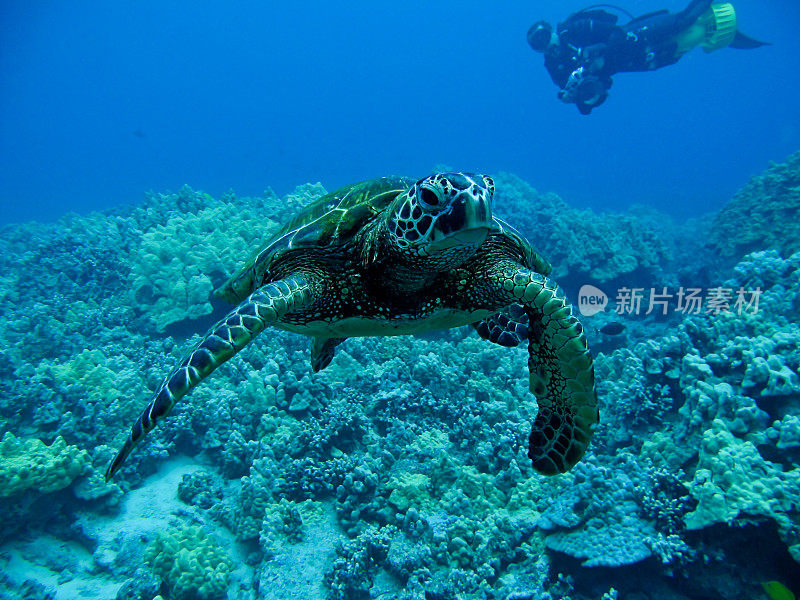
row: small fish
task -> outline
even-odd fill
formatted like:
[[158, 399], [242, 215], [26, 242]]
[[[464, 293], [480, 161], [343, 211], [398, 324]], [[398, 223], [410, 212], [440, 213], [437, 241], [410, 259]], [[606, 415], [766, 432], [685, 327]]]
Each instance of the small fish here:
[[598, 330], [601, 333], [605, 335], [614, 336], [619, 335], [624, 332], [626, 328], [624, 324], [617, 322], [608, 323]]
[[762, 582], [761, 584], [770, 600], [795, 600], [795, 596], [793, 592], [789, 590], [786, 586], [779, 582], [774, 580], [772, 581]]

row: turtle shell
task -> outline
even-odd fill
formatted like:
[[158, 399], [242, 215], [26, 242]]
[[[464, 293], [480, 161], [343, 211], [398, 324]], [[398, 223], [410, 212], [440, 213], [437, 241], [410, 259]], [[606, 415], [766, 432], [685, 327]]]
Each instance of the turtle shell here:
[[269, 266], [288, 251], [311, 247], [331, 247], [350, 241], [356, 233], [388, 207], [393, 200], [413, 184], [413, 179], [389, 176], [370, 180], [349, 185], [320, 197], [280, 228], [244, 265], [240, 270], [214, 292], [219, 297], [235, 305], [252, 293], [268, 276]]

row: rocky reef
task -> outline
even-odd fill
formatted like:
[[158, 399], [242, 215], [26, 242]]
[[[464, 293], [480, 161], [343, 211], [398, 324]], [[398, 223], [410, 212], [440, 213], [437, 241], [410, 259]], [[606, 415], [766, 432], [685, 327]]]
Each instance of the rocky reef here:
[[753, 178], [714, 219], [708, 238], [708, 247], [721, 258], [730, 261], [737, 261], [750, 252], [775, 248], [784, 257], [800, 251], [800, 223], [797, 217], [800, 212], [800, 152], [796, 152], [783, 163], [771, 165], [764, 174]]
[[[560, 600], [765, 598], [761, 582], [776, 580], [800, 592], [800, 258], [792, 225], [800, 215], [792, 195], [800, 178], [800, 154], [749, 184], [713, 222], [710, 245], [736, 264], [712, 281], [696, 233], [704, 223], [678, 226], [647, 210], [613, 215], [573, 209], [554, 194], [541, 194], [513, 175], [497, 175], [496, 212], [530, 238], [569, 290], [589, 281], [609, 288], [715, 286], [717, 300], [696, 311], [596, 315], [584, 321], [596, 358], [601, 424], [586, 458], [569, 474], [548, 479], [534, 474], [526, 456], [527, 432], [536, 410], [527, 388], [527, 352], [488, 344], [468, 328], [414, 337], [347, 339], [326, 371], [311, 373], [308, 339], [274, 330], [224, 365], [141, 444], [113, 483], [104, 483], [102, 473], [117, 444], [172, 364], [226, 308], [209, 295], [283, 220], [324, 191], [319, 184], [301, 186], [283, 199], [268, 190], [260, 198], [213, 197], [191, 190], [149, 196], [142, 205], [100, 214], [67, 217], [56, 223], [8, 226], [0, 237], [0, 467], [0, 596], [11, 598], [230, 599]], [[775, 212], [755, 223], [750, 202], [795, 214], [775, 227]], [[756, 292], [757, 304], [736, 304], [737, 291]], [[610, 320], [625, 322], [622, 334], [601, 333]]]

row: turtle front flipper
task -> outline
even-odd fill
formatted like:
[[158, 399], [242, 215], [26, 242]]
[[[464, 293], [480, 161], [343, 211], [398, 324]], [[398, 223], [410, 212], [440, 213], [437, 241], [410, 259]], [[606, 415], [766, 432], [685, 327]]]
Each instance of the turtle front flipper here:
[[566, 472], [581, 459], [589, 444], [599, 417], [595, 387], [593, 362], [581, 326], [563, 292], [555, 282], [544, 276], [521, 266], [503, 275], [502, 284], [505, 296], [513, 302], [523, 305], [528, 318], [530, 390], [537, 398], [539, 411], [533, 425], [529, 440], [529, 456], [535, 469], [540, 473], [550, 475]]
[[106, 470], [106, 481], [113, 477], [136, 444], [155, 427], [158, 421], [167, 416], [178, 400], [188, 393], [220, 365], [232, 357], [243, 348], [261, 331], [280, 320], [284, 315], [304, 308], [313, 301], [314, 295], [307, 280], [301, 276], [292, 276], [268, 284], [254, 292], [238, 306], [209, 330], [200, 342], [165, 379], [149, 404], [134, 424], [124, 444]]

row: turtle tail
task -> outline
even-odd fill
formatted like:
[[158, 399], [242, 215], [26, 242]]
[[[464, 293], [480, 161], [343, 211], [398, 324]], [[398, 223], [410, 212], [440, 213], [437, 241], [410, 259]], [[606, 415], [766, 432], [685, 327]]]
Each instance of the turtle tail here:
[[312, 295], [308, 282], [302, 276], [293, 276], [269, 284], [257, 290], [207, 332], [199, 343], [165, 379], [149, 404], [133, 425], [122, 447], [108, 467], [105, 476], [108, 482], [121, 467], [124, 461], [133, 449], [157, 424], [161, 419], [167, 416], [175, 404], [223, 363], [235, 355], [266, 327], [275, 323], [285, 314], [302, 308], [310, 303]]

